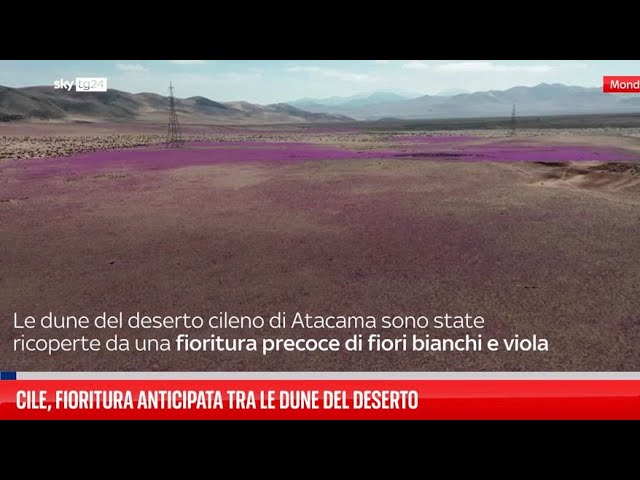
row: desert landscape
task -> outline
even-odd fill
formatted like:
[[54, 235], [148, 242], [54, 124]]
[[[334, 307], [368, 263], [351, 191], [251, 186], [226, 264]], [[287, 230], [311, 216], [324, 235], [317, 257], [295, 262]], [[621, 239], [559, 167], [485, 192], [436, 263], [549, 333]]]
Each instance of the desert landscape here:
[[[519, 128], [515, 135], [503, 126], [477, 121], [472, 125], [441, 121], [425, 124], [405, 122], [356, 122], [235, 125], [183, 124], [184, 148], [165, 149], [166, 124], [158, 123], [0, 122], [0, 317], [10, 320], [14, 312], [98, 315], [104, 311], [168, 315], [227, 312], [268, 316], [280, 311], [332, 315], [480, 315], [487, 321], [482, 335], [548, 338], [549, 352], [443, 353], [333, 353], [315, 354], [206, 353], [55, 354], [55, 370], [264, 371], [637, 371], [640, 367], [640, 127], [633, 116], [603, 128], [601, 119], [590, 118], [569, 126], [554, 119]], [[20, 371], [49, 370], [53, 360], [45, 355], [12, 352], [12, 323], [0, 323], [0, 363]], [[297, 331], [300, 336], [347, 336], [358, 332]], [[215, 332], [228, 336], [261, 335], [265, 332], [231, 330]]]

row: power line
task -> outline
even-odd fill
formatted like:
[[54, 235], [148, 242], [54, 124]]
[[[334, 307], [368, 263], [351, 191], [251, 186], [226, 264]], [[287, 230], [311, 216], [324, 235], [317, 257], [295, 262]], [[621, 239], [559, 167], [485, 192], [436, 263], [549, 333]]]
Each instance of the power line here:
[[516, 104], [513, 104], [511, 120], [510, 125], [510, 129], [508, 133], [508, 136], [516, 136], [516, 126], [517, 128], [516, 121]]
[[180, 148], [183, 146], [184, 140], [182, 136], [175, 107], [174, 88], [170, 81], [169, 92], [169, 117], [167, 138], [166, 145], [167, 148]]

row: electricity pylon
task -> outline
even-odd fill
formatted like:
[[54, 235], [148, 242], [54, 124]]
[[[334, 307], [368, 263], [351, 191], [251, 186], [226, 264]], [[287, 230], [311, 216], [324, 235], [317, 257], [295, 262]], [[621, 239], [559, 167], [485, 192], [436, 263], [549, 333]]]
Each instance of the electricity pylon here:
[[513, 104], [512, 114], [511, 118], [510, 129], [508, 133], [508, 136], [515, 136], [516, 134], [516, 106], [517, 105]]
[[182, 147], [184, 140], [182, 136], [175, 108], [175, 101], [173, 93], [174, 89], [170, 81], [169, 92], [169, 117], [167, 138], [166, 145], [167, 148], [178, 148]]

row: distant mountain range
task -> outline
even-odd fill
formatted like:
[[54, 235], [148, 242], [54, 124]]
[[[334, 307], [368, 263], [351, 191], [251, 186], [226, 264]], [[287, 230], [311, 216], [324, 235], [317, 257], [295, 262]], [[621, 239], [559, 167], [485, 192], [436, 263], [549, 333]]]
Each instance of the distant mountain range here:
[[[134, 94], [112, 89], [105, 92], [79, 92], [45, 86], [17, 88], [12, 88], [0, 86], [0, 121], [37, 120], [72, 121], [127, 121], [166, 122], [169, 105], [168, 97], [152, 93], [142, 93]], [[176, 99], [176, 109], [181, 123], [241, 124], [292, 123], [317, 122], [342, 122], [353, 120], [343, 115], [320, 112], [309, 112], [284, 103], [263, 106], [244, 102], [216, 102], [204, 97], [197, 96], [184, 99]]]
[[360, 120], [374, 120], [391, 118], [402, 119], [429, 119], [495, 117], [510, 117], [514, 103], [518, 116], [534, 116], [612, 113], [640, 113], [640, 95], [604, 94], [600, 88], [591, 88], [543, 83], [533, 87], [518, 86], [503, 91], [497, 90], [449, 95], [447, 91], [437, 95], [426, 95], [410, 99], [395, 99], [387, 101], [382, 97], [374, 95], [366, 98], [375, 100], [357, 104], [349, 102], [337, 104], [321, 104], [319, 100], [305, 99], [305, 111], [345, 115]]
[[311, 98], [305, 98], [288, 102], [288, 104], [304, 109], [316, 109], [326, 107], [337, 107], [346, 109], [355, 108], [378, 104], [405, 100], [421, 96], [421, 94], [415, 93], [409, 93], [385, 92], [384, 91], [356, 95], [343, 97], [337, 96], [319, 99]]
[[[533, 87], [518, 86], [509, 89], [447, 95], [458, 90], [449, 90], [437, 95], [426, 95], [408, 99], [409, 93], [377, 92], [347, 97], [333, 97], [321, 99], [306, 98], [286, 103], [259, 105], [241, 101], [233, 102], [218, 102], [199, 96], [176, 100], [176, 107], [181, 123], [228, 124], [308, 123], [348, 122], [355, 120], [476, 118], [489, 117], [510, 117], [514, 103], [517, 116], [532, 116], [616, 113], [640, 113], [640, 95], [604, 94], [601, 89], [543, 83]], [[23, 120], [82, 121], [166, 122], [169, 103], [168, 97], [152, 93], [133, 94], [112, 89], [107, 92], [76, 92], [47, 86], [14, 88], [0, 86], [0, 122]]]
[[466, 94], [473, 93], [469, 91], [464, 89], [454, 88], [450, 88], [452, 89], [446, 89], [436, 94], [438, 96], [453, 96], [461, 94]]

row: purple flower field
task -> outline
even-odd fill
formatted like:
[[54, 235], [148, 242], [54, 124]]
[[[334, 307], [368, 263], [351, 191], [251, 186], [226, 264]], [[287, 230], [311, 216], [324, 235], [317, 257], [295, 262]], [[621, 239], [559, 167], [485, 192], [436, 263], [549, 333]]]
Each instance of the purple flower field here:
[[[174, 149], [147, 142], [133, 145], [94, 141], [88, 126], [84, 136], [27, 139], [9, 153], [33, 147], [33, 156], [7, 156], [0, 160], [0, 282], [7, 319], [15, 312], [99, 315], [105, 311], [153, 314], [214, 314], [223, 310], [239, 314], [268, 316], [280, 311], [332, 315], [480, 315], [488, 321], [483, 338], [540, 337], [550, 339], [550, 352], [384, 352], [343, 352], [338, 355], [238, 355], [230, 351], [198, 356], [177, 351], [119, 355], [108, 352], [79, 356], [67, 351], [56, 358], [70, 371], [635, 371], [640, 368], [638, 314], [640, 177], [628, 162], [640, 162], [640, 141], [630, 137], [563, 132], [513, 138], [486, 136], [367, 131], [357, 135], [295, 136], [274, 128], [274, 135], [239, 129]], [[10, 343], [0, 350], [0, 362], [25, 372], [47, 370], [51, 358], [12, 352]], [[347, 338], [347, 332], [301, 330], [274, 335]], [[221, 329], [222, 336], [263, 335], [252, 329]], [[456, 337], [464, 331], [417, 330], [435, 336]], [[113, 335], [106, 328], [90, 332], [102, 341]], [[97, 150], [72, 150], [85, 141], [88, 137]], [[0, 344], [16, 334], [7, 327], [0, 331]], [[395, 338], [404, 332], [393, 329], [380, 332]], [[61, 151], [53, 149], [59, 142], [70, 144]]]
[[409, 147], [390, 144], [388, 148], [378, 149], [352, 149], [308, 143], [293, 142], [287, 143], [265, 142], [195, 142], [186, 144], [183, 149], [167, 149], [160, 145], [131, 149], [98, 151], [57, 158], [48, 158], [30, 161], [29, 174], [35, 176], [57, 174], [72, 171], [76, 173], [106, 169], [123, 169], [156, 170], [201, 165], [251, 163], [285, 164], [323, 160], [380, 159], [405, 159], [436, 161], [475, 162], [557, 162], [580, 161], [621, 162], [637, 160], [637, 156], [621, 149], [591, 146], [551, 145], [535, 146], [494, 143], [490, 144], [470, 144], [466, 142], [474, 137], [456, 136], [439, 137], [413, 136]]

